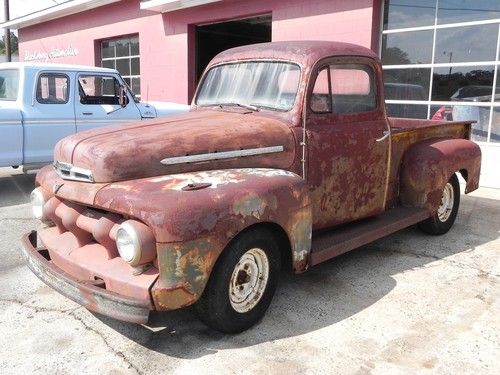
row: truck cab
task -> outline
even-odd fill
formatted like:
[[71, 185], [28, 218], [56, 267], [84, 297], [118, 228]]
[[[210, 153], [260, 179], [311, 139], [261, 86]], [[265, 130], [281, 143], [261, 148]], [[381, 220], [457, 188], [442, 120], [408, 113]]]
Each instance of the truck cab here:
[[1, 110], [0, 141], [0, 166], [17, 166], [34, 167], [50, 163], [53, 157], [53, 148], [60, 139], [80, 131], [103, 126], [151, 118], [186, 111], [188, 107], [172, 103], [157, 103], [157, 105], [142, 103], [137, 99], [116, 70], [96, 67], [68, 65], [27, 63], [1, 63], [0, 68], [0, 106]]

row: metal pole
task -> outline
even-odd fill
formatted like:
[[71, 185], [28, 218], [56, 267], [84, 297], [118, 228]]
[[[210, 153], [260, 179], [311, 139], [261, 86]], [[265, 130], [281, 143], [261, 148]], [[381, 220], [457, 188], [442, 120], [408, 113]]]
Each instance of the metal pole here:
[[[12, 60], [11, 53], [11, 46], [10, 29], [6, 28], [8, 29], [5, 29], [5, 38], [4, 43], [5, 47], [6, 61], [10, 62]], [[4, 6], [5, 22], [9, 21], [10, 20], [9, 7], [9, 0], [4, 0]]]

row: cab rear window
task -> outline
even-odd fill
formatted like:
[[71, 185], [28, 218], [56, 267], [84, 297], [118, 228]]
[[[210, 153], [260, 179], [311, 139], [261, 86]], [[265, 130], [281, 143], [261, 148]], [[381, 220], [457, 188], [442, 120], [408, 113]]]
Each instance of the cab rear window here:
[[0, 100], [6, 100], [15, 101], [18, 95], [19, 81], [19, 71], [16, 69], [4, 69], [0, 71]]

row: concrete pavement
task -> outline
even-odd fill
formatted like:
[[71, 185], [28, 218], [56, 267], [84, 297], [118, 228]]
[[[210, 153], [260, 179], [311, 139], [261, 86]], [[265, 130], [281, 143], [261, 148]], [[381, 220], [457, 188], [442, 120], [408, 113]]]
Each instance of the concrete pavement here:
[[424, 235], [413, 227], [337, 258], [298, 276], [283, 273], [276, 296], [264, 320], [254, 328], [239, 335], [231, 336], [213, 332], [197, 320], [192, 309], [153, 315], [149, 327], [123, 323], [90, 313], [43, 284], [26, 267], [19, 251], [21, 235], [35, 227], [28, 201], [34, 178], [8, 168], [0, 168], [0, 251], [3, 256], [0, 265], [0, 373], [5, 374], [24, 373], [61, 374], [166, 374], [244, 374], [248, 373], [269, 374], [395, 374], [402, 373], [457, 374], [499, 374], [500, 368], [500, 190], [483, 189], [463, 197], [456, 224], [448, 234], [438, 237]]

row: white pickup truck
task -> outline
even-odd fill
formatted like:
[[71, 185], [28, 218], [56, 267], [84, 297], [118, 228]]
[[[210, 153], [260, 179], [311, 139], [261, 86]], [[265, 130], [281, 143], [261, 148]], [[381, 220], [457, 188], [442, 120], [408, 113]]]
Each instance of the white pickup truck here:
[[52, 162], [54, 145], [61, 139], [71, 134], [87, 129], [134, 120], [147, 119], [188, 111], [189, 106], [174, 103], [158, 102], [141, 103], [134, 95], [118, 72], [112, 69], [84, 66], [52, 64], [24, 63], [0, 63], [0, 167], [22, 165], [28, 169]]

